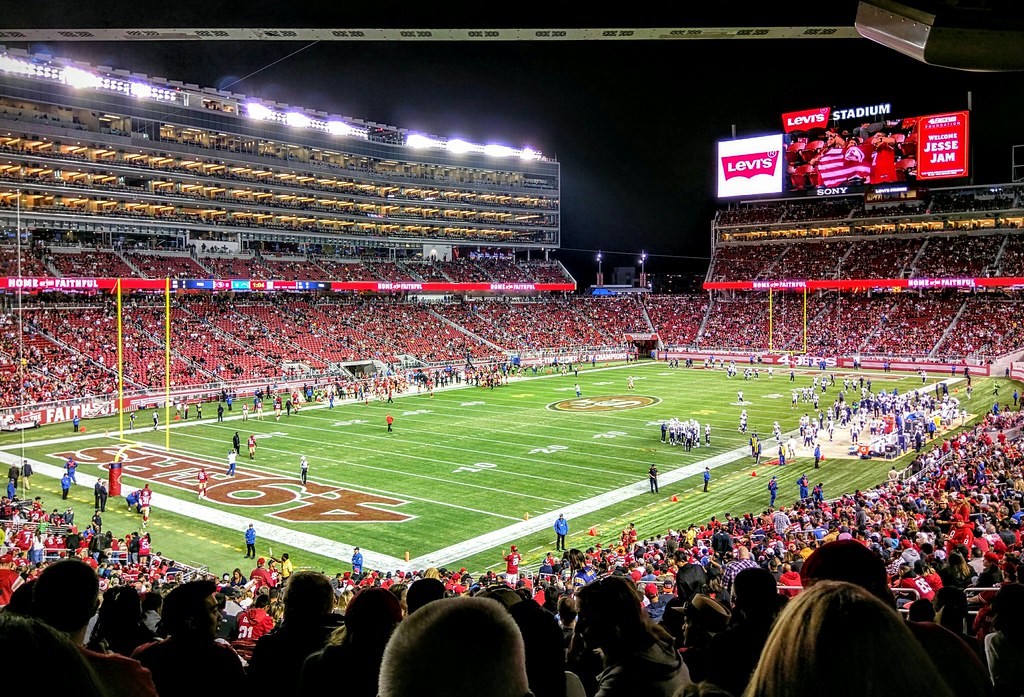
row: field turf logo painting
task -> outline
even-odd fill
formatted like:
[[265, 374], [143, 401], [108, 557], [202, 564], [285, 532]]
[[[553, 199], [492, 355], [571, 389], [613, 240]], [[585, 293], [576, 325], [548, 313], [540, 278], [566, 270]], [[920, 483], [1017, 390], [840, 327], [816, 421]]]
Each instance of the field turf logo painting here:
[[[405, 522], [415, 517], [395, 511], [389, 507], [404, 505], [406, 501], [309, 481], [303, 486], [298, 478], [270, 474], [244, 469], [244, 462], [233, 477], [226, 474], [226, 464], [186, 455], [172, 454], [145, 447], [131, 447], [124, 452], [122, 491], [126, 493], [142, 486], [136, 479], [173, 487], [195, 496], [198, 492], [197, 474], [201, 465], [209, 473], [206, 501], [217, 505], [238, 506], [249, 508], [287, 506], [266, 515], [270, 517], [295, 523], [322, 523]], [[118, 447], [100, 446], [73, 452], [56, 453], [52, 456], [62, 461], [72, 456], [81, 463], [99, 464], [104, 467], [115, 459], [119, 451]]]
[[660, 398], [638, 395], [613, 395], [591, 398], [577, 398], [558, 401], [547, 405], [548, 409], [555, 411], [586, 413], [635, 409], [654, 405], [660, 403]]

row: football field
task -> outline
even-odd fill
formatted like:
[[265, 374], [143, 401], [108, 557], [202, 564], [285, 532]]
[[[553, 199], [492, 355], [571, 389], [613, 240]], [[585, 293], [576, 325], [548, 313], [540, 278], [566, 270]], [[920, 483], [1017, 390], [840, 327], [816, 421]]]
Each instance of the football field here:
[[[831, 497], [882, 481], [892, 461], [830, 458], [815, 472], [809, 451], [784, 467], [764, 464], [754, 469], [748, 446], [749, 431], [756, 429], [764, 444], [764, 461], [774, 457], [773, 420], [791, 433], [811, 403], [791, 404], [791, 388], [809, 386], [818, 371], [799, 373], [792, 384], [787, 370], [776, 369], [774, 378], [727, 378], [723, 370], [667, 368], [664, 363], [648, 362], [515, 379], [496, 389], [464, 387], [397, 396], [393, 404], [377, 401], [309, 406], [290, 416], [241, 419], [240, 402], [217, 423], [214, 404], [205, 405], [203, 421], [175, 422], [170, 429], [171, 452], [164, 451], [165, 429], [152, 430], [151, 414], [141, 411], [125, 442], [117, 440], [115, 418], [85, 422], [89, 432], [75, 436], [69, 424], [43, 428], [24, 434], [2, 434], [0, 460], [6, 463], [25, 457], [36, 465], [30, 496], [41, 495], [46, 509], [63, 508], [58, 481], [67, 456], [79, 461], [78, 482], [70, 495], [80, 524], [92, 515], [94, 481], [115, 458], [123, 463], [123, 495], [148, 483], [155, 493], [151, 526], [155, 550], [186, 563], [207, 564], [218, 574], [246, 564], [242, 530], [253, 521], [260, 555], [289, 553], [296, 566], [334, 572], [346, 569], [354, 546], [361, 547], [368, 567], [385, 569], [465, 566], [476, 572], [495, 566], [509, 544], [517, 544], [528, 560], [554, 548], [553, 521], [563, 512], [570, 523], [570, 546], [586, 547], [614, 536], [626, 521], [636, 521], [643, 536], [706, 521], [712, 516], [766, 509], [768, 476], [779, 474], [779, 504], [797, 499], [796, 479], [804, 472]], [[712, 427], [710, 445], [689, 451], [661, 443], [660, 421], [674, 417], [697, 420]], [[117, 535], [140, 529], [141, 518], [112, 496], [103, 523]], [[902, 392], [923, 386], [919, 377], [864, 372], [874, 386]], [[974, 380], [973, 415], [990, 409], [995, 380]], [[227, 475], [227, 455], [237, 431], [242, 445], [235, 476]], [[847, 372], [836, 372], [837, 383], [820, 396], [823, 410], [831, 405]], [[211, 475], [206, 499], [199, 499], [196, 475], [201, 465]], [[652, 463], [659, 471], [660, 493], [650, 493], [647, 472]], [[308, 481], [302, 485], [298, 460], [304, 455], [310, 463]], [[710, 492], [701, 492], [704, 466], [712, 470]], [[741, 410], [748, 412], [748, 435], [738, 431]], [[949, 392], [963, 398], [963, 379], [950, 383]], [[250, 459], [246, 445], [250, 434], [257, 439], [255, 458]], [[849, 442], [849, 432], [836, 428], [836, 441]], [[928, 389], [949, 374], [929, 376]], [[394, 416], [393, 433], [387, 433], [386, 415]]]

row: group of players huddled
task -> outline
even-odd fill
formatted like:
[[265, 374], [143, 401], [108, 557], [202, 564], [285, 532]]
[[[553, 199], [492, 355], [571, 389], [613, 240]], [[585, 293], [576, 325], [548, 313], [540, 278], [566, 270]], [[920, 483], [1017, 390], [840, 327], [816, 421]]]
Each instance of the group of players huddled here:
[[[673, 446], [680, 445], [688, 452], [701, 446], [701, 424], [695, 419], [680, 420], [674, 417], [661, 423], [661, 443], [667, 443]], [[712, 428], [710, 423], [703, 426], [704, 446], [710, 446]]]

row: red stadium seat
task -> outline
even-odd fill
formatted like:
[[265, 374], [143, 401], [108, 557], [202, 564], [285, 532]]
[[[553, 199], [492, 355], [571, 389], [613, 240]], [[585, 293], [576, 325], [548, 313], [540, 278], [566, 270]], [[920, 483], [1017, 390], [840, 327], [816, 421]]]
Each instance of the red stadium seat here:
[[820, 140], [815, 140], [808, 143], [805, 148], [801, 153], [804, 161], [808, 162], [818, 155], [820, 151], [825, 145], [824, 141]]
[[918, 134], [914, 133], [906, 137], [902, 142], [898, 143], [900, 153], [905, 157], [916, 157], [918, 140]]
[[806, 140], [798, 140], [789, 144], [786, 150], [786, 159], [788, 163], [795, 164], [803, 161], [802, 152], [806, 146]]
[[911, 174], [916, 174], [916, 159], [909, 157], [907, 157], [896, 163], [895, 167], [898, 181], [906, 181], [910, 173], [911, 175], [910, 169], [915, 171]]
[[803, 164], [793, 169], [789, 174], [792, 187], [801, 189], [814, 185], [817, 179], [813, 165], [807, 164]]

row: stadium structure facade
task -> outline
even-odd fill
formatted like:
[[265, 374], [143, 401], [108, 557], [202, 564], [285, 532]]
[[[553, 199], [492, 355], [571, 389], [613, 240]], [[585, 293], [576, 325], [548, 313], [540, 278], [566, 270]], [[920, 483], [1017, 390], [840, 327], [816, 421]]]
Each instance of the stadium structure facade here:
[[12, 229], [19, 196], [22, 225], [37, 232], [58, 231], [109, 246], [119, 243], [187, 249], [194, 246], [237, 253], [271, 245], [338, 256], [372, 253], [390, 257], [452, 258], [454, 247], [546, 251], [560, 246], [559, 163], [529, 148], [474, 144], [322, 112], [253, 99], [240, 94], [0, 47], [0, 223]]

